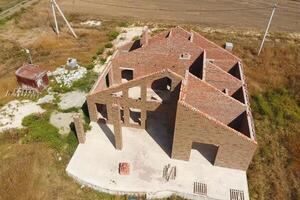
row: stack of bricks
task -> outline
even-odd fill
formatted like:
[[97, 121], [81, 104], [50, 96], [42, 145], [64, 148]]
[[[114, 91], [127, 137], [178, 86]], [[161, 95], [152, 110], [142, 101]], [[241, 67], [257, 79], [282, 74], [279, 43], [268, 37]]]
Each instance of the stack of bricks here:
[[119, 163], [119, 174], [122, 175], [129, 175], [130, 173], [130, 167], [129, 163], [123, 162], [121, 163]]

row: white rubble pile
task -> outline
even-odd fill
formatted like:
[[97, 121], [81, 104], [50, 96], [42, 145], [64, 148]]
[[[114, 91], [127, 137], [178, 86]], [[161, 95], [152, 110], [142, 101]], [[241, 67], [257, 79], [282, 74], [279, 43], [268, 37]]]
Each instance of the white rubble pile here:
[[90, 27], [94, 27], [101, 26], [102, 22], [101, 21], [93, 20], [88, 20], [84, 22], [81, 22], [81, 26], [82, 25]]
[[48, 72], [48, 76], [50, 77], [54, 77], [57, 83], [68, 87], [71, 87], [73, 82], [82, 78], [87, 74], [87, 69], [79, 66], [77, 69], [72, 70], [68, 70], [63, 67], [58, 67], [55, 71], [51, 72]]

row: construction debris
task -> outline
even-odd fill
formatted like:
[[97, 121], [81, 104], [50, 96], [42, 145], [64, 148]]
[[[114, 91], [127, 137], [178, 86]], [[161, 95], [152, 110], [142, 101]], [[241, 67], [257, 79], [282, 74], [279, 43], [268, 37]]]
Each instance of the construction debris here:
[[26, 97], [30, 99], [35, 99], [39, 98], [40, 94], [35, 91], [36, 90], [28, 89], [24, 89], [20, 87], [18, 87], [11, 91], [9, 90], [7, 91], [6, 96], [22, 97]]
[[96, 27], [101, 26], [102, 22], [101, 21], [93, 20], [88, 20], [84, 22], [81, 22], [81, 26], [82, 25], [90, 27]]
[[176, 166], [171, 167], [171, 165], [169, 164], [165, 166], [163, 170], [163, 178], [167, 181], [169, 181], [171, 178], [171, 180], [175, 180], [177, 171]]
[[63, 67], [58, 67], [55, 71], [51, 72], [48, 72], [48, 76], [54, 78], [58, 84], [60, 84], [64, 86], [71, 87], [73, 82], [82, 78], [86, 75], [87, 71], [87, 69], [83, 67], [78, 66], [78, 68], [73, 70], [68, 70]]

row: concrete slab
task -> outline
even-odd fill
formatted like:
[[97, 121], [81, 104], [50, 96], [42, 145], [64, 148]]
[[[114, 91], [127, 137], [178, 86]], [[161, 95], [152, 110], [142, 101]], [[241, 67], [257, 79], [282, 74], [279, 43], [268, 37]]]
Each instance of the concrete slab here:
[[[230, 189], [242, 190], [244, 193], [245, 200], [249, 200], [246, 172], [244, 171], [213, 166], [209, 161], [196, 150], [192, 150], [190, 161], [183, 161], [170, 159], [168, 150], [169, 148], [170, 137], [162, 126], [158, 131], [156, 127], [158, 123], [154, 123], [148, 131], [139, 129], [127, 128], [122, 128], [123, 134], [123, 149], [120, 151], [114, 149], [114, 142], [113, 127], [110, 125], [93, 123], [91, 123], [92, 129], [86, 135], [86, 140], [85, 144], [79, 144], [75, 152], [66, 169], [67, 173], [81, 183], [89, 186], [101, 191], [116, 194], [146, 193], [148, 198], [158, 198], [165, 197], [176, 194], [189, 199], [230, 199]], [[163, 169], [168, 163], [177, 168], [177, 175], [175, 180], [166, 181], [163, 177]], [[198, 195], [193, 193], [194, 182], [198, 182], [207, 184], [207, 196]], [[118, 166], [119, 162], [129, 162], [131, 167], [130, 175], [122, 176], [118, 174]]]
[[50, 123], [59, 129], [59, 133], [63, 135], [63, 134], [67, 134], [69, 133], [71, 129], [70, 130], [70, 125], [73, 121], [73, 115], [76, 113], [63, 113], [55, 111], [55, 112], [52, 113], [50, 117]]
[[64, 110], [75, 107], [78, 108], [82, 107], [86, 99], [86, 94], [83, 92], [77, 91], [73, 91], [61, 95], [60, 100], [61, 100], [58, 105], [59, 105], [59, 108]]

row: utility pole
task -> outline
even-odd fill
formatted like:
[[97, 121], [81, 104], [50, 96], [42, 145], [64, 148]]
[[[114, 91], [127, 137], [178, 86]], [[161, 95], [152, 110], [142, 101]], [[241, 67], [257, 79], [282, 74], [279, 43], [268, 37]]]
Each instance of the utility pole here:
[[52, 0], [51, 2], [51, 6], [54, 19], [55, 23], [55, 29], [58, 36], [59, 34], [59, 32], [57, 20], [55, 10], [55, 6]]
[[30, 64], [33, 64], [32, 57], [29, 49], [25, 49], [25, 51], [28, 55], [29, 56]]
[[53, 13], [56, 27], [56, 31], [58, 35], [59, 33], [58, 26], [56, 18], [55, 8], [57, 9], [67, 25], [69, 29], [75, 38], [78, 38], [76, 34], [66, 18], [65, 17], [62, 11], [58, 5], [55, 0], [51, 0], [52, 11]]
[[262, 50], [264, 43], [270, 27], [271, 23], [272, 20], [276, 9], [277, 8], [277, 4], [276, 3], [273, 5], [273, 9], [268, 23], [263, 39], [261, 43], [260, 48], [258, 52], [258, 56], [259, 56]]

